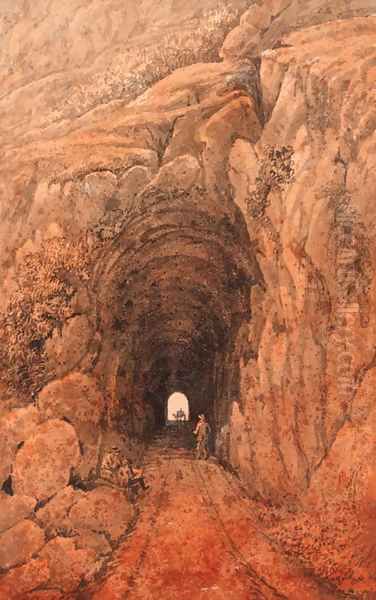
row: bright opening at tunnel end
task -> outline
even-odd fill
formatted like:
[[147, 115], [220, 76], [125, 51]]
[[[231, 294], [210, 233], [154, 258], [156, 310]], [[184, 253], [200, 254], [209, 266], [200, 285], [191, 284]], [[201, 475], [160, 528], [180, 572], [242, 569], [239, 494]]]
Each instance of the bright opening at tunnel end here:
[[167, 406], [167, 423], [173, 423], [177, 421], [189, 421], [189, 404], [188, 399], [185, 394], [179, 392], [175, 392], [169, 396]]

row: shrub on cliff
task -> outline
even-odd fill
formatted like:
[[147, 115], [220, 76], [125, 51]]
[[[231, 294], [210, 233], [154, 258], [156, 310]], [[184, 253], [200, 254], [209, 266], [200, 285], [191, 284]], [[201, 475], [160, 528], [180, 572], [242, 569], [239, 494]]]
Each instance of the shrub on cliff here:
[[0, 333], [2, 341], [0, 349], [0, 359], [1, 377], [9, 389], [16, 394], [29, 394], [38, 388], [38, 384], [44, 381], [47, 375], [46, 368], [45, 343], [55, 328], [61, 328], [64, 321], [71, 316], [70, 303], [81, 281], [88, 278], [89, 260], [88, 248], [84, 241], [70, 242], [63, 238], [54, 238], [45, 242], [39, 252], [27, 255], [24, 260], [18, 267], [17, 273], [18, 289], [12, 296], [5, 312], [0, 320]]
[[229, 6], [224, 2], [220, 2], [215, 9], [204, 11], [197, 28], [187, 32], [176, 31], [165, 36], [163, 44], [158, 46], [150, 46], [143, 51], [139, 68], [127, 76], [123, 83], [123, 95], [134, 98], [140, 95], [151, 86], [178, 69], [198, 63], [207, 63], [220, 61], [219, 51], [227, 35], [238, 23], [242, 11]]

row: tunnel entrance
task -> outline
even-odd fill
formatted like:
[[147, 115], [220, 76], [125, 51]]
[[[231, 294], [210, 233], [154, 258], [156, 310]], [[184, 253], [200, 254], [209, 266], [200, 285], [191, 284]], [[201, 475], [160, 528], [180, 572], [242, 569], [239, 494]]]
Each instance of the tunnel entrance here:
[[[199, 185], [189, 189], [148, 187], [137, 201], [129, 222], [106, 250], [96, 269], [95, 285], [100, 328], [103, 333], [103, 350], [97, 368], [106, 373], [106, 383], [113, 396], [107, 412], [124, 411], [125, 415], [132, 412], [132, 419], [128, 419], [130, 436], [145, 436], [176, 422], [174, 415], [180, 408], [189, 420], [195, 422], [199, 414], [205, 414], [214, 435], [228, 422], [233, 399], [239, 400], [239, 367], [243, 354], [248, 347], [247, 325], [251, 318], [251, 288], [263, 281], [243, 216], [230, 197], [218, 196], [218, 190], [209, 191]], [[173, 392], [186, 397], [184, 404], [172, 405]], [[245, 332], [239, 335], [244, 324]]]
[[189, 403], [188, 399], [186, 395], [180, 392], [173, 392], [169, 397], [167, 401], [166, 420], [166, 425], [174, 424], [178, 422], [182, 422], [189, 421], [190, 417]]

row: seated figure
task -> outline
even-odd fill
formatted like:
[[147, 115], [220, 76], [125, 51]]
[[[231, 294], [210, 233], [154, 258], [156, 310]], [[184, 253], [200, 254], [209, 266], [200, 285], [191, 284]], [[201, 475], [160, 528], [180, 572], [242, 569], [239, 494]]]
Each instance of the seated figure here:
[[129, 460], [122, 455], [120, 448], [113, 446], [104, 454], [101, 465], [100, 472], [101, 478], [112, 484], [123, 488], [140, 486], [145, 490], [149, 488], [145, 483], [142, 469], [134, 468]]
[[104, 454], [101, 465], [100, 470], [100, 477], [105, 480], [115, 485], [118, 485], [118, 472], [121, 467], [122, 463], [121, 458], [121, 453], [119, 447], [114, 446], [107, 450]]
[[119, 476], [124, 483], [120, 484], [124, 485], [133, 486], [140, 485], [142, 489], [146, 490], [148, 487], [145, 483], [142, 469], [134, 468], [131, 463], [128, 459], [124, 459], [121, 467], [119, 470]]

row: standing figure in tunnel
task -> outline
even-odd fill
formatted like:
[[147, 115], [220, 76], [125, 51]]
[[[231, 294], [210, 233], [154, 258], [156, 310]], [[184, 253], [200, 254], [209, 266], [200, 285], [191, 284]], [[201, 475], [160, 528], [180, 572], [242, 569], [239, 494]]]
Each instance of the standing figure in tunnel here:
[[202, 458], [206, 460], [209, 454], [209, 437], [211, 429], [208, 423], [204, 414], [200, 414], [198, 418], [198, 422], [194, 431], [194, 435], [196, 435], [197, 444], [196, 447], [196, 459], [201, 459]]

